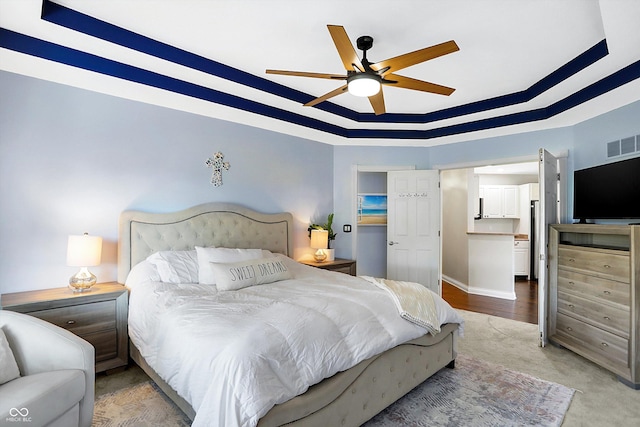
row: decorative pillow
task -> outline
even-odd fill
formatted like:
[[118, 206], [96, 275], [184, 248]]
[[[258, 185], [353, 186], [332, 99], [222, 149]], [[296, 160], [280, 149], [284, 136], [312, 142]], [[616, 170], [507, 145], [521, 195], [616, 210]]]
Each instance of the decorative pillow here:
[[231, 263], [261, 258], [262, 256], [262, 249], [242, 249], [228, 248], [196, 247], [198, 266], [198, 282], [201, 284], [216, 285], [216, 279], [215, 273], [211, 267], [211, 263]]
[[292, 278], [292, 275], [283, 261], [275, 258], [263, 258], [233, 263], [211, 263], [211, 267], [216, 277], [218, 290], [236, 290], [255, 285], [275, 282]]
[[196, 250], [190, 250], [188, 251], [159, 251], [147, 257], [147, 260], [155, 266], [160, 276], [160, 281], [168, 283], [198, 283], [198, 262]]
[[1, 385], [19, 377], [20, 373], [19, 369], [12, 351], [7, 340], [3, 330], [0, 327], [0, 385]]

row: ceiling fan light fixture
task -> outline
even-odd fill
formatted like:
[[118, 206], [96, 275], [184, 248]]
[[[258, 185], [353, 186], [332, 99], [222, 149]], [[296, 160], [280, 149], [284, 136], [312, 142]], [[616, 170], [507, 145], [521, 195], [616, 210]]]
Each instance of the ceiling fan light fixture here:
[[365, 73], [361, 73], [348, 77], [348, 90], [350, 94], [360, 97], [369, 97], [377, 94], [380, 90], [381, 86], [380, 79], [378, 76]]

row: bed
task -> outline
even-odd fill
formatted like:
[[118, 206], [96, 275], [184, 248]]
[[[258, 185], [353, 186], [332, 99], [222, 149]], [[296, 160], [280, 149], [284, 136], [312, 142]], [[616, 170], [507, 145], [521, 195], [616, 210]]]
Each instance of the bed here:
[[[245, 207], [226, 203], [208, 203], [173, 213], [123, 212], [120, 217], [118, 249], [118, 281], [127, 284], [130, 290], [129, 332], [131, 357], [181, 409], [197, 425], [319, 426], [334, 425], [359, 426], [444, 367], [454, 368], [459, 330], [463, 319], [454, 311], [443, 310], [438, 299], [439, 333], [432, 334], [415, 323], [400, 318], [396, 308], [383, 290], [364, 279], [302, 265], [292, 260], [293, 216], [289, 213], [263, 214]], [[218, 329], [231, 335], [241, 335], [231, 331], [237, 322], [239, 328], [252, 329], [250, 315], [236, 313], [235, 305], [219, 306], [223, 298], [237, 299], [255, 315], [255, 322], [271, 326], [268, 332], [260, 332], [260, 338], [250, 344], [257, 348], [275, 346], [272, 342], [287, 334], [287, 339], [276, 348], [298, 347], [298, 339], [292, 337], [303, 326], [282, 332], [289, 325], [272, 325], [272, 319], [260, 320], [264, 300], [272, 297], [268, 306], [278, 308], [270, 310], [292, 316], [287, 322], [292, 324], [306, 315], [289, 313], [308, 303], [313, 313], [334, 305], [318, 302], [325, 294], [329, 299], [338, 289], [340, 293], [333, 301], [346, 307], [309, 321], [319, 325], [326, 318], [340, 317], [339, 321], [331, 320], [326, 329], [341, 328], [335, 335], [342, 337], [328, 346], [344, 346], [356, 354], [334, 359], [315, 367], [305, 358], [318, 359], [324, 350], [318, 343], [310, 353], [305, 347], [303, 360], [288, 368], [289, 353], [281, 359], [248, 354], [231, 358], [233, 367], [225, 367], [229, 379], [241, 375], [241, 387], [259, 387], [280, 392], [275, 400], [246, 403], [249, 408], [259, 404], [269, 409], [253, 411], [251, 416], [228, 414], [259, 394], [256, 390], [247, 390], [245, 398], [227, 391], [220, 373], [210, 366], [212, 352], [225, 353], [231, 346], [204, 346], [211, 329]], [[195, 247], [200, 255], [209, 248], [234, 248], [239, 254], [258, 249], [274, 265], [282, 265], [288, 276], [273, 283], [227, 291], [215, 289], [224, 285], [220, 280], [215, 286], [206, 286], [201, 283], [167, 284], [150, 265], [157, 254], [193, 253]], [[251, 380], [253, 371], [240, 367], [238, 359], [260, 359], [272, 369], [274, 364], [284, 366], [283, 371], [263, 380], [262, 374]], [[312, 378], [308, 385], [280, 378], [297, 369]], [[219, 309], [225, 309], [223, 320], [190, 322], [202, 313], [206, 316]], [[201, 371], [183, 373], [184, 366], [192, 366], [192, 362], [178, 361], [180, 357], [198, 357], [193, 363]], [[344, 330], [342, 315], [355, 317], [359, 320]], [[314, 326], [301, 335], [313, 335], [326, 328]], [[281, 292], [289, 292], [298, 298], [293, 305]], [[255, 262], [251, 259], [234, 264], [212, 264], [225, 267]], [[149, 345], [153, 329], [159, 329], [153, 345]], [[213, 369], [212, 380], [200, 373]], [[382, 330], [368, 329], [382, 321]], [[377, 345], [390, 346], [379, 352], [372, 346]], [[351, 343], [358, 337], [364, 337], [363, 343]], [[216, 408], [212, 402], [225, 401]], [[227, 401], [232, 394], [238, 401]]]

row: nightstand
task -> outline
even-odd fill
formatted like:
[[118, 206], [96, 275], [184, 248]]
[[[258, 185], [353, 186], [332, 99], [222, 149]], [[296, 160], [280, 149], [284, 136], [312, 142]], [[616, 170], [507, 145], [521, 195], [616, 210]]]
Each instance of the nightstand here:
[[127, 335], [128, 291], [123, 285], [116, 282], [96, 284], [89, 292], [75, 293], [67, 287], [51, 289], [3, 294], [0, 301], [3, 309], [28, 314], [47, 321], [68, 330], [86, 340], [94, 346], [96, 360], [95, 371], [100, 372], [126, 366], [128, 362], [128, 339]]
[[320, 262], [310, 261], [299, 261], [303, 264], [327, 270], [335, 271], [347, 274], [354, 276], [356, 275], [356, 260], [341, 259], [337, 258], [333, 261]]

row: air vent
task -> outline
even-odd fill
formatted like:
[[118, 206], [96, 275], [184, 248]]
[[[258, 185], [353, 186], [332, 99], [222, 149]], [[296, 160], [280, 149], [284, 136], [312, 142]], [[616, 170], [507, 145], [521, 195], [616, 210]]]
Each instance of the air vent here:
[[607, 158], [619, 156], [620, 154], [620, 142], [619, 140], [617, 141], [609, 142], [607, 145]]
[[607, 154], [607, 158], [617, 157], [635, 153], [640, 151], [640, 135], [637, 135], [610, 142], [606, 144]]
[[625, 138], [620, 141], [621, 155], [629, 154], [635, 152], [636, 148], [635, 145], [635, 137], [627, 137], [629, 138]]

